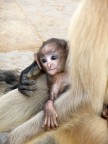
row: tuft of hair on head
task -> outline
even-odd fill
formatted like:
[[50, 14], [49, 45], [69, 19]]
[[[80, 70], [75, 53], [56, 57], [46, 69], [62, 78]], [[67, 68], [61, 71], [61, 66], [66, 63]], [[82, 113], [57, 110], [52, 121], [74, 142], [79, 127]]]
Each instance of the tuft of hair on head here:
[[42, 46], [40, 47], [41, 49], [48, 44], [54, 43], [52, 44], [58, 45], [56, 46], [60, 49], [62, 49], [67, 52], [65, 53], [68, 53], [68, 45], [66, 40], [62, 39], [54, 38], [50, 38], [52, 39], [49, 39], [43, 42]]

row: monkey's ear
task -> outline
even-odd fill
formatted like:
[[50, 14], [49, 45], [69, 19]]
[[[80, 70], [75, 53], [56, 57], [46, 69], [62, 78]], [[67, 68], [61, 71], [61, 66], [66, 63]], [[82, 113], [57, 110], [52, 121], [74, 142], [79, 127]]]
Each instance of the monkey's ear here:
[[42, 68], [39, 61], [38, 56], [38, 54], [36, 53], [34, 53], [34, 58], [37, 63], [37, 64], [40, 69], [42, 69]]

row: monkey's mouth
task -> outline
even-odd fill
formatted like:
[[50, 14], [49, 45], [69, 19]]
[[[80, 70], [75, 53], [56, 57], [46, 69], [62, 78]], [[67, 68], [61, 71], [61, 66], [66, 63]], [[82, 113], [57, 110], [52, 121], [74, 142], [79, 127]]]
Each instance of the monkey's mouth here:
[[55, 75], [57, 73], [57, 69], [55, 68], [56, 69], [51, 69], [47, 71], [50, 75]]
[[52, 71], [57, 69], [55, 68], [54, 69], [50, 69], [47, 71]]

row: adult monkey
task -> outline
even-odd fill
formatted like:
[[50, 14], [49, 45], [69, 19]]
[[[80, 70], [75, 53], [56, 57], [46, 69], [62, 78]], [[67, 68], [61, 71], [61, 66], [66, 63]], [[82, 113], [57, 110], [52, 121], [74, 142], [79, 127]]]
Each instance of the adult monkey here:
[[[60, 123], [60, 127], [56, 131], [44, 132], [40, 127], [42, 120], [42, 112], [38, 113], [38, 114], [28, 121], [15, 129], [10, 133], [10, 143], [12, 144], [29, 143], [27, 144], [34, 143], [38, 144], [43, 143], [47, 143], [47, 139], [53, 138], [55, 141], [55, 143], [64, 144], [66, 143], [71, 144], [108, 144], [108, 136], [107, 121], [103, 120], [100, 116], [104, 102], [108, 102], [108, 58], [108, 40], [107, 42], [108, 36], [108, 0], [84, 0], [78, 10], [74, 16], [70, 31], [69, 38], [69, 42], [70, 48], [67, 65], [69, 68], [70, 78], [72, 81], [72, 88], [55, 101], [55, 105], [59, 115]], [[28, 98], [21, 96], [19, 93], [16, 97], [21, 103], [21, 109], [20, 113], [25, 109], [22, 103], [29, 104], [30, 100], [25, 100]], [[9, 97], [6, 95], [0, 99], [2, 104], [4, 104], [3, 100]], [[15, 94], [19, 92], [15, 91], [9, 93], [11, 94], [13, 100]], [[34, 102], [32, 106], [32, 99], [31, 101], [31, 107], [34, 107]], [[21, 115], [21, 119], [26, 115]], [[11, 115], [9, 111], [7, 115]], [[37, 132], [41, 133], [37, 136]], [[41, 142], [42, 137], [44, 141]], [[17, 110], [19, 107], [17, 105]], [[30, 111], [35, 111], [34, 109]], [[29, 98], [33, 99], [33, 97]], [[2, 113], [4, 114], [4, 110]], [[0, 118], [1, 119], [1, 114]], [[1, 120], [0, 124], [1, 125]]]

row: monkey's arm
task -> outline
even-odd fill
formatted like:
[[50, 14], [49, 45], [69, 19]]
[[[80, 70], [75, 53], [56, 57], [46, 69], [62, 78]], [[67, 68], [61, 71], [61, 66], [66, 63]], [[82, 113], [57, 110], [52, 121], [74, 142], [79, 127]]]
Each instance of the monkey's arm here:
[[58, 115], [55, 109], [54, 104], [52, 100], [49, 100], [45, 103], [44, 108], [44, 119], [43, 123], [42, 128], [49, 130], [55, 128], [59, 127], [58, 126], [58, 122], [57, 121]]
[[33, 63], [21, 72], [19, 83], [18, 90], [23, 94], [27, 96], [32, 96], [34, 92], [35, 89], [36, 91], [36, 87], [35, 82], [36, 84], [35, 79], [37, 75], [38, 77], [39, 72], [40, 74], [41, 72], [36, 62], [34, 61]]
[[52, 83], [51, 85], [49, 80], [49, 84], [50, 94], [49, 99], [47, 101], [44, 106], [44, 119], [42, 127], [45, 129], [48, 129], [49, 130], [53, 128], [57, 128], [58, 126], [58, 121], [57, 123], [58, 115], [55, 108], [54, 103], [55, 99], [59, 96], [61, 86], [60, 88], [60, 82], [59, 81], [57, 82], [53, 82], [53, 85]]
[[49, 99], [53, 101], [54, 103], [54, 101], [59, 95], [60, 90], [60, 86], [59, 81], [58, 83], [54, 83], [51, 87], [50, 94], [50, 98]]
[[18, 88], [19, 81], [20, 75], [18, 71], [14, 70], [0, 70], [0, 84], [1, 82], [5, 82], [7, 85], [8, 83], [7, 87], [4, 92], [5, 92], [5, 93], [14, 89]]
[[18, 84], [19, 78], [19, 73], [17, 71], [13, 70], [0, 70], [0, 82], [5, 81], [7, 84], [14, 85]]

